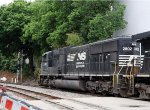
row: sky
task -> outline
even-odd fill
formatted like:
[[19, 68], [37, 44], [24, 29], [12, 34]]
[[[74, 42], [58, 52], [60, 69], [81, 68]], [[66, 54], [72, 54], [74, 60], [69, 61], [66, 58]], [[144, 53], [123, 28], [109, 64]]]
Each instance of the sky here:
[[11, 3], [13, 0], [0, 0], [0, 5], [7, 4]]
[[[8, 4], [14, 1], [15, 0], [0, 0], [0, 5], [7, 4]], [[33, 0], [26, 0], [29, 1], [35, 1]]]

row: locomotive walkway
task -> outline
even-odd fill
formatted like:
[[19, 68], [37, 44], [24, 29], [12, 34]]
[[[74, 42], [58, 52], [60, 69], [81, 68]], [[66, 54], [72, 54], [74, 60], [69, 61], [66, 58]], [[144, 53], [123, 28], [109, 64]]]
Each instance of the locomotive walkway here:
[[[5, 92], [9, 95], [10, 95], [15, 98], [25, 98], [25, 102], [38, 108], [40, 108], [40, 110], [82, 110], [149, 110], [150, 106], [150, 102], [148, 101], [135, 100], [126, 98], [110, 97], [102, 97], [94, 96], [86, 94], [74, 93], [72, 91], [72, 93], [64, 91], [57, 90], [53, 90], [42, 88], [33, 87], [25, 86], [18, 85], [8, 84], [7, 90], [9, 91]], [[20, 96], [18, 95], [16, 97], [16, 94], [21, 94]]]

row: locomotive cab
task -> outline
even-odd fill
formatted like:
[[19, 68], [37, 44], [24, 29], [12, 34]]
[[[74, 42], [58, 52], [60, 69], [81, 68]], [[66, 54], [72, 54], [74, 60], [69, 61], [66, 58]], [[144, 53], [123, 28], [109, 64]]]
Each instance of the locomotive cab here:
[[49, 82], [48, 83], [49, 74], [51, 74], [50, 70], [51, 71], [52, 70], [53, 62], [52, 57], [53, 59], [53, 53], [54, 52], [51, 51], [44, 53], [42, 56], [41, 69], [41, 73], [39, 83], [40, 85], [44, 85], [47, 86]]

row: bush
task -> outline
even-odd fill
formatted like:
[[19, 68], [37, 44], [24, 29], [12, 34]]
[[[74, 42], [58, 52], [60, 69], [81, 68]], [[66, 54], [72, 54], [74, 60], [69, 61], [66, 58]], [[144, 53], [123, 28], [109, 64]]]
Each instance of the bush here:
[[18, 61], [15, 55], [13, 56], [7, 57], [3, 55], [0, 53], [0, 70], [7, 71], [9, 71], [15, 73], [17, 72], [17, 61]]
[[35, 68], [34, 75], [37, 81], [40, 77], [41, 69], [39, 68]]

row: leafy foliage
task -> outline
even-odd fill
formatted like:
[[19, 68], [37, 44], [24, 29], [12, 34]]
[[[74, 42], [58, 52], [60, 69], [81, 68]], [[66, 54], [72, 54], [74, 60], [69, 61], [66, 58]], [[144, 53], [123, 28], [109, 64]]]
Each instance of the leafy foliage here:
[[68, 35], [67, 33], [68, 37], [66, 41], [67, 46], [68, 45], [72, 45], [75, 46], [83, 44], [82, 43], [82, 38], [76, 33], [68, 33]]
[[36, 68], [34, 72], [34, 75], [37, 80], [39, 80], [41, 71], [40, 72], [40, 68]]
[[114, 31], [115, 32], [117, 30], [121, 29], [119, 28], [124, 28], [126, 24], [126, 23], [123, 19], [124, 11], [125, 7], [117, 3], [117, 6], [114, 7], [115, 9], [111, 11], [111, 10], [106, 13], [105, 15], [99, 14], [97, 14], [91, 21], [90, 19], [89, 28], [90, 26], [88, 36], [89, 41], [97, 41], [95, 40], [110, 38]]
[[8, 57], [4, 56], [0, 53], [0, 70], [6, 71], [10, 70], [8, 71], [16, 72], [18, 68], [17, 67], [17, 58], [13, 57], [15, 56]]
[[[113, 33], [115, 31], [120, 28], [122, 28], [125, 26], [125, 22], [123, 19], [123, 18], [125, 7], [118, 2], [113, 0], [106, 1], [96, 0], [98, 1], [92, 0], [94, 1], [90, 1], [86, 0], [88, 1], [76, 1], [72, 4], [74, 7], [73, 11], [71, 13], [68, 17], [69, 21], [70, 22], [72, 31], [78, 32], [80, 35], [84, 40], [84, 42], [90, 42], [99, 40], [104, 38], [111, 37], [111, 36]], [[111, 10], [113, 6], [114, 10]]]
[[23, 46], [21, 41], [20, 39], [23, 33], [22, 34], [22, 29], [23, 29], [25, 24], [28, 22], [29, 22], [29, 12], [28, 8], [27, 8], [29, 4], [27, 2], [21, 1], [15, 1], [15, 2], [10, 4], [7, 6], [3, 6], [1, 7], [0, 16], [0, 50], [6, 55], [10, 55], [10, 53], [18, 52], [22, 47]]

